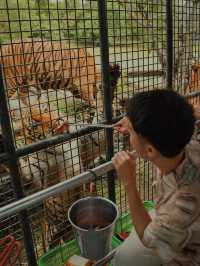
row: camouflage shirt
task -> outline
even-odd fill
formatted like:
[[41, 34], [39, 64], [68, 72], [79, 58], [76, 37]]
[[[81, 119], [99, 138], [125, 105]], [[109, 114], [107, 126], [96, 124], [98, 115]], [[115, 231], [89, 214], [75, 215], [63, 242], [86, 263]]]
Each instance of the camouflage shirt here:
[[163, 265], [172, 266], [185, 266], [200, 265], [200, 121], [196, 121], [196, 125], [195, 132], [190, 143], [186, 146], [185, 153], [185, 157], [183, 161], [174, 171], [167, 175], [162, 177], [157, 177], [155, 186], [156, 190], [156, 201], [155, 216], [150, 224], [145, 228], [143, 239], [145, 244], [149, 247], [155, 249], [163, 261]]

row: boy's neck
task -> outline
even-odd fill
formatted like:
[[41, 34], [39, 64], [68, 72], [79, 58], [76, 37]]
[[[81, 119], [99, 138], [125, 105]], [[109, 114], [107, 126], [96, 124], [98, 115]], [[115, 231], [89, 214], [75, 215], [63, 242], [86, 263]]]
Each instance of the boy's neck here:
[[176, 156], [171, 158], [163, 157], [162, 155], [154, 162], [157, 167], [158, 167], [161, 172], [161, 175], [166, 175], [173, 171], [174, 170], [180, 165], [184, 158], [184, 151], [183, 151]]

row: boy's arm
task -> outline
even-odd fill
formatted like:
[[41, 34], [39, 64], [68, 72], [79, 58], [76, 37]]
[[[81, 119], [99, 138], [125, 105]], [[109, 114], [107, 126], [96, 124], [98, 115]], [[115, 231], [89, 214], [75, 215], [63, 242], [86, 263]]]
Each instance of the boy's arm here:
[[144, 230], [151, 221], [151, 219], [148, 213], [145, 209], [138, 193], [136, 185], [136, 167], [134, 155], [133, 156], [130, 152], [124, 151], [118, 153], [114, 156], [112, 160], [118, 174], [122, 180], [123, 183], [128, 197], [129, 206], [133, 223], [134, 223], [135, 228], [138, 235], [142, 242], [143, 238]]
[[198, 142], [196, 143], [200, 144], [200, 105], [194, 105], [194, 113], [196, 120], [194, 132], [192, 138], [192, 140]]
[[151, 218], [148, 213], [145, 209], [141, 200], [138, 192], [136, 187], [126, 186], [128, 187], [125, 187], [127, 193], [129, 205], [130, 210], [133, 223], [137, 233], [141, 241], [143, 241], [143, 237], [145, 229], [150, 222], [151, 222]]

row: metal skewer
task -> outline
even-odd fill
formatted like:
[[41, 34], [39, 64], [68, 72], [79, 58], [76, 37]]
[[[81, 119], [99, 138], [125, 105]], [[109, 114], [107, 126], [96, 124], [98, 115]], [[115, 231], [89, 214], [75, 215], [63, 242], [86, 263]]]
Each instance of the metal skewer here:
[[86, 123], [69, 123], [69, 125], [78, 126], [92, 127], [105, 128], [113, 128], [114, 126], [114, 124], [109, 125], [107, 124], [96, 123], [92, 124]]

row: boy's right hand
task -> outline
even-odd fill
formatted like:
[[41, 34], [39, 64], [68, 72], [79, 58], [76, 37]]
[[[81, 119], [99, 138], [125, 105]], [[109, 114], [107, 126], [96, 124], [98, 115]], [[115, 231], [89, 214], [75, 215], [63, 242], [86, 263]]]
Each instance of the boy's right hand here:
[[114, 125], [114, 129], [118, 131], [120, 133], [125, 134], [129, 134], [129, 129], [128, 124], [129, 126], [129, 121], [127, 117], [126, 116], [120, 120]]
[[114, 155], [114, 156], [112, 159], [113, 164], [116, 170], [118, 175], [121, 179], [125, 187], [125, 188], [129, 186], [135, 187], [136, 185], [136, 160], [135, 153], [132, 153], [128, 151], [121, 151]]

